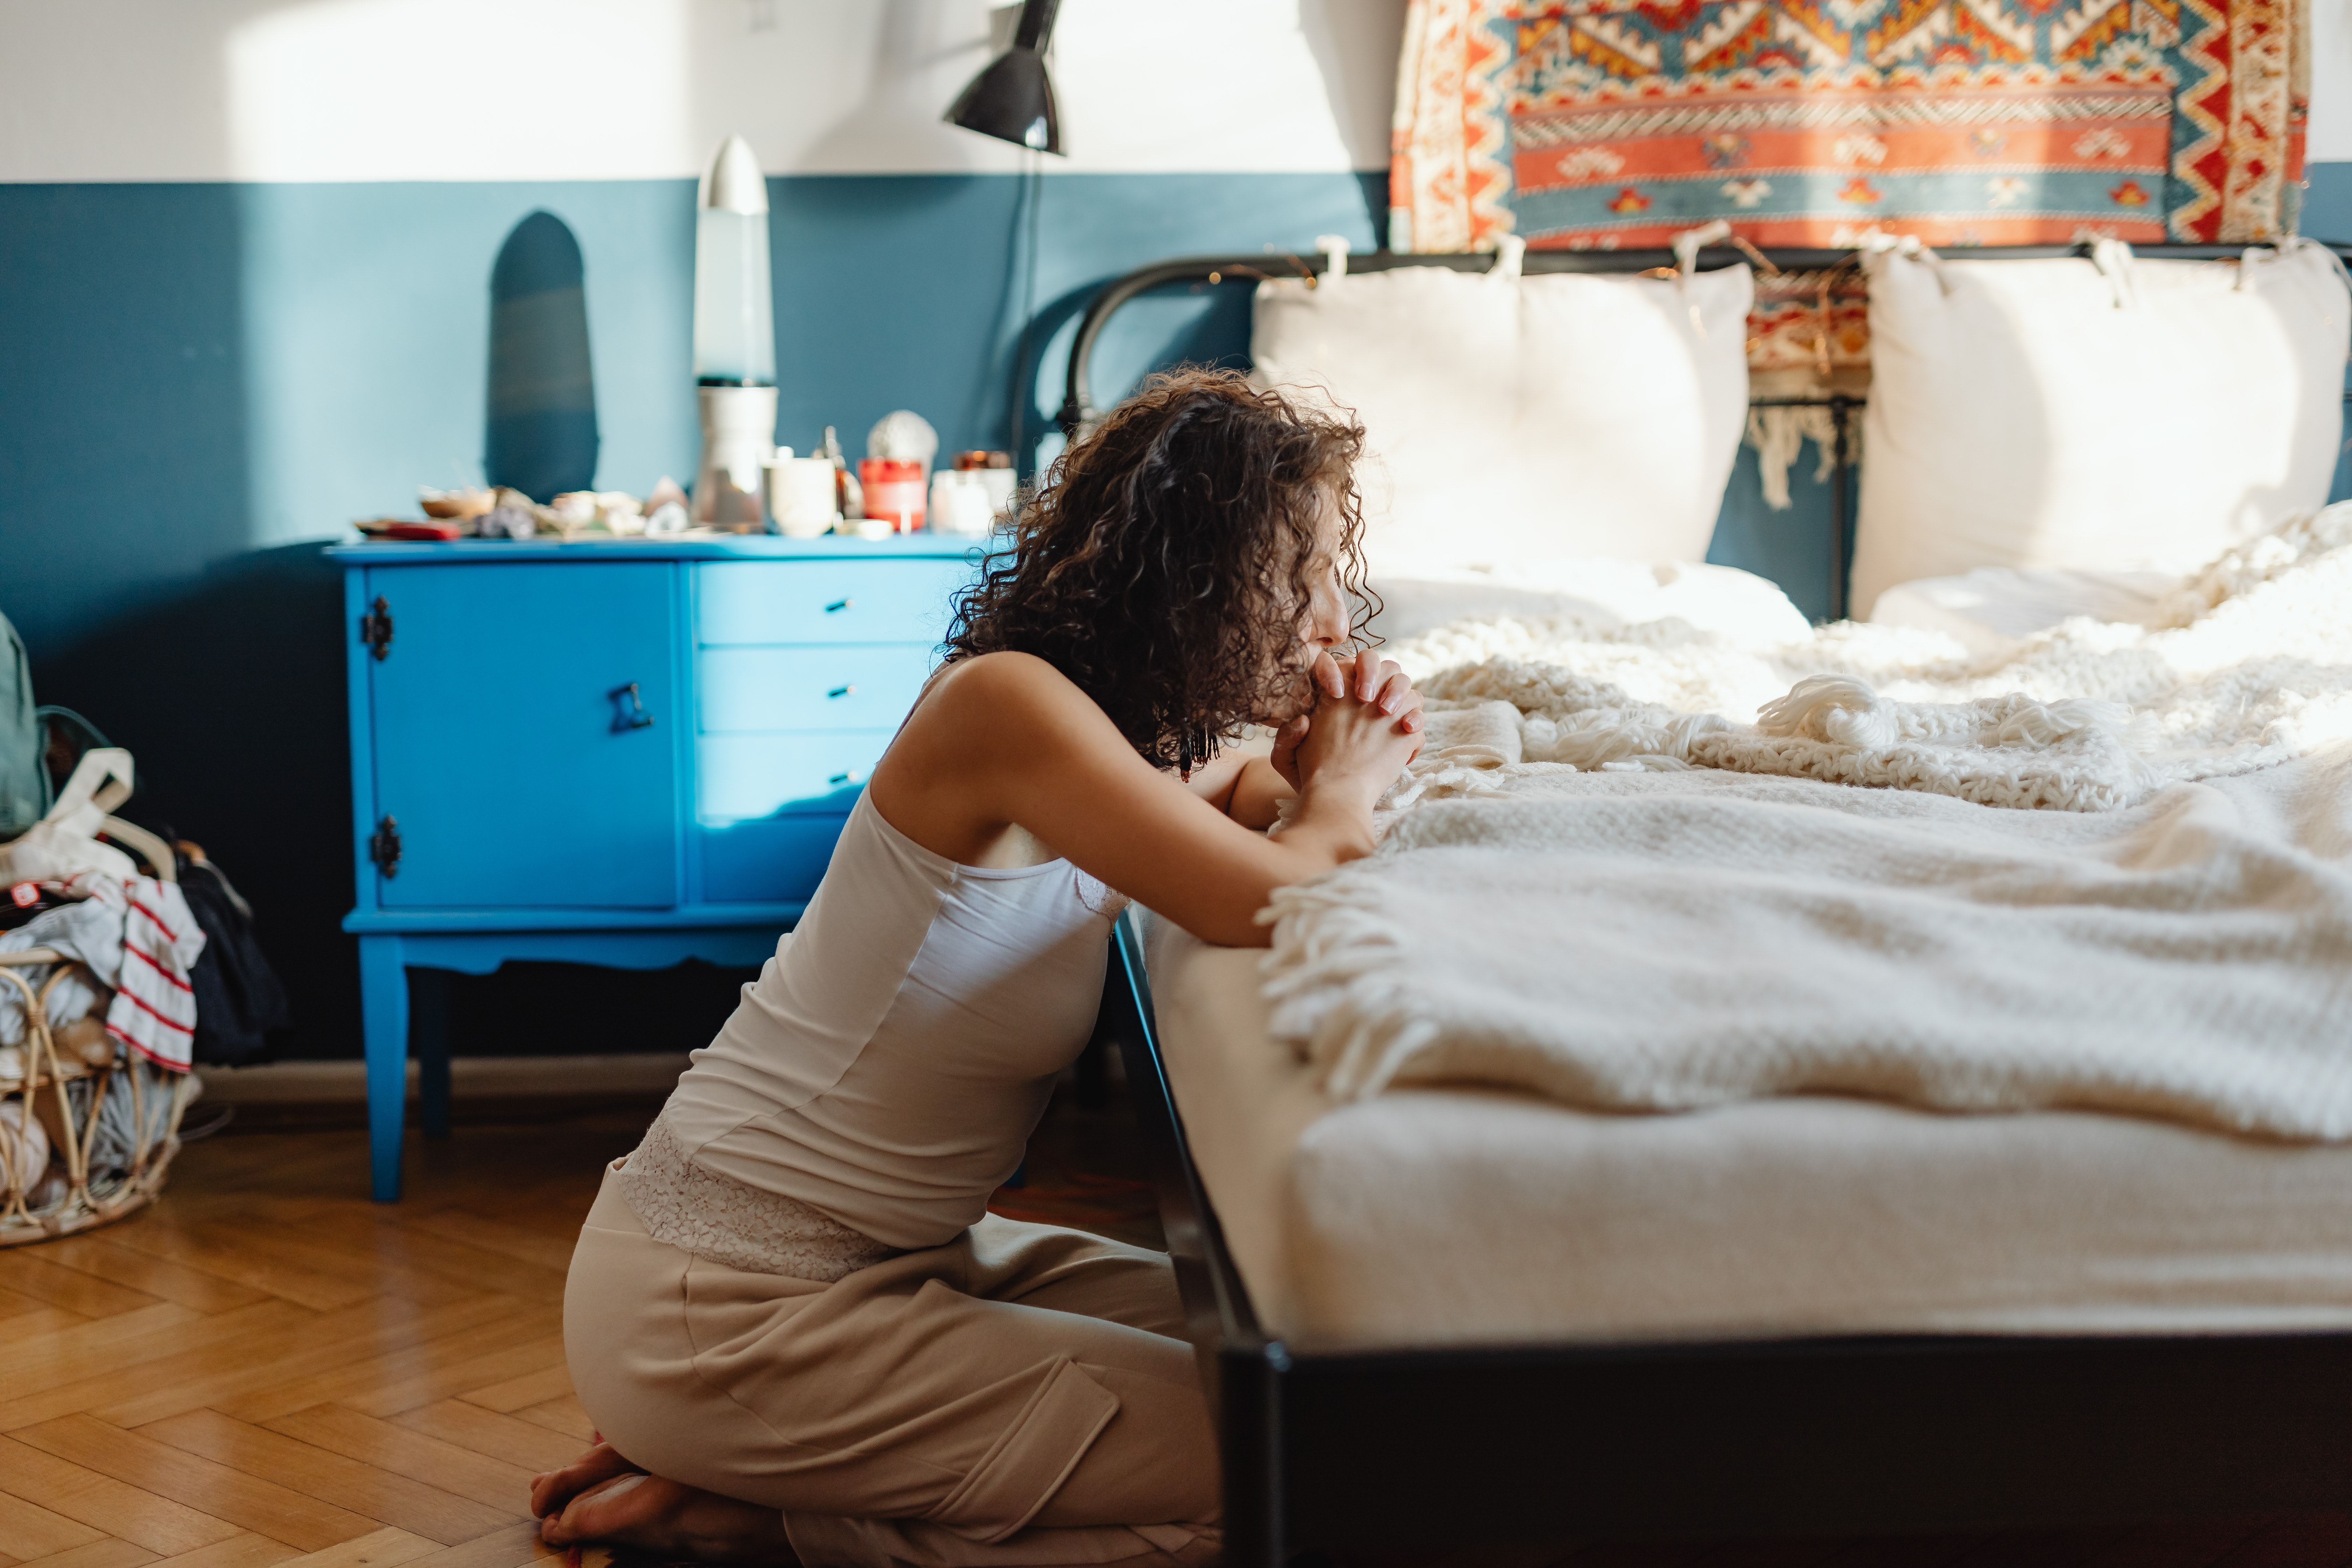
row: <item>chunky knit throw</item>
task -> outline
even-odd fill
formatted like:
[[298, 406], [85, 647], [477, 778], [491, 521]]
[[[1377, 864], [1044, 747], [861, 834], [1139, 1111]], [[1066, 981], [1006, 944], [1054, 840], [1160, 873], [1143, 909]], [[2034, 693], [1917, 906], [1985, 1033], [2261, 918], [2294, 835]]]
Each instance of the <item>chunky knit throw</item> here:
[[2081, 1106], [2288, 1139], [2352, 1139], [2352, 508], [2336, 508], [2233, 553], [2184, 585], [2163, 628], [2071, 622], [1980, 664], [1938, 637], [1869, 626], [1831, 626], [1799, 647], [1739, 647], [1673, 622], [1600, 633], [1570, 624], [1472, 623], [1429, 635], [1400, 651], [1435, 693], [1429, 749], [1390, 798], [1377, 855], [1274, 897], [1266, 984], [1276, 1036], [1318, 1067], [1337, 1099], [1429, 1081], [1493, 1082], [1601, 1110], [1677, 1111], [1780, 1093], [1851, 1093], [1965, 1112]]
[[[1994, 805], [2106, 811], [2144, 800], [2164, 784], [2247, 773], [2352, 739], [2352, 502], [2296, 521], [2222, 556], [2176, 591], [2157, 627], [2074, 619], [1990, 657], [1973, 656], [1943, 634], [1848, 622], [1820, 628], [1798, 643], [1747, 644], [1674, 620], [1602, 630], [1575, 620], [1466, 620], [1386, 649], [1437, 700], [1507, 702], [1518, 713], [1517, 752], [1485, 763], [1510, 776], [1555, 769], [1707, 767], [1944, 794]], [[1439, 748], [1427, 754], [1392, 805], [1494, 786]]]

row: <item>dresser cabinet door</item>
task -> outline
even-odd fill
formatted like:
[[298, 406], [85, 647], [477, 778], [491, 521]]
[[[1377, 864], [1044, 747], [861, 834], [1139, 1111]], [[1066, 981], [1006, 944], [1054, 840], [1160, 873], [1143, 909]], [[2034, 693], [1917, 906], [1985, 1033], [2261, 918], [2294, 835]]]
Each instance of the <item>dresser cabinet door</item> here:
[[678, 900], [677, 729], [694, 722], [680, 700], [674, 656], [674, 568], [667, 563], [481, 563], [369, 569], [368, 597], [383, 596], [394, 626], [388, 656], [368, 667], [373, 696], [375, 811], [395, 819], [401, 849], [394, 875], [378, 874], [378, 899], [385, 908], [668, 908]]

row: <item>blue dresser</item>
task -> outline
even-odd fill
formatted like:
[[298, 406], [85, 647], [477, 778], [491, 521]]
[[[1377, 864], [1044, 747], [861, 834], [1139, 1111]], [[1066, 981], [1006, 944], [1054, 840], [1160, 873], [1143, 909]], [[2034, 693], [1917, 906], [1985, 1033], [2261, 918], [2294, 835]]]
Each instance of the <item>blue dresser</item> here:
[[933, 665], [956, 592], [974, 575], [981, 552], [971, 542], [921, 535], [873, 542], [748, 536], [717, 541], [378, 544], [331, 547], [345, 576], [357, 904], [343, 924], [360, 939], [374, 1196], [398, 1197], [407, 1054], [414, 1036], [427, 1131], [446, 1126], [447, 1043], [434, 1008], [411, 1018], [409, 969], [486, 973], [512, 960], [549, 960], [652, 969], [694, 958], [744, 967], [763, 962], [815, 889], [849, 807]]

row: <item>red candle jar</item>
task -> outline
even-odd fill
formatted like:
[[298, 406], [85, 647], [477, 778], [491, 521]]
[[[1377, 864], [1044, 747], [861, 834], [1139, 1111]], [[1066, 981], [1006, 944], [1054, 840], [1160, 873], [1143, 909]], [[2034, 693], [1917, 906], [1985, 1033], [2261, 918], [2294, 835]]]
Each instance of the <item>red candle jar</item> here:
[[927, 499], [924, 487], [923, 463], [910, 458], [866, 458], [859, 461], [859, 476], [864, 493], [866, 518], [890, 521], [898, 532], [913, 532], [926, 527]]

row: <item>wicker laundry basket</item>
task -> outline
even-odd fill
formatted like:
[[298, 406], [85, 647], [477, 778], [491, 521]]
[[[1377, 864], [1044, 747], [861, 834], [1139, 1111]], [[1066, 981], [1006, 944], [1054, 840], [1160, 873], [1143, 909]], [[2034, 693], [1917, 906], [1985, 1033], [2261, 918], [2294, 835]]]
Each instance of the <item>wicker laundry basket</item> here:
[[[149, 1203], [160, 1190], [178, 1145], [180, 1119], [198, 1087], [194, 1076], [159, 1068], [109, 1037], [98, 1051], [60, 1050], [43, 1005], [60, 978], [81, 966], [49, 948], [0, 953], [0, 984], [13, 987], [25, 1009], [27, 1026], [19, 1046], [0, 1048], [0, 1247], [75, 1233], [123, 1217]], [[39, 1125], [58, 1161], [20, 1158], [26, 1127]], [[26, 979], [26, 969], [51, 966], [37, 987]], [[52, 1170], [62, 1173], [62, 1190], [50, 1178]]]
[[[53, 1027], [46, 1005], [61, 979], [85, 966], [51, 948], [0, 952], [0, 987], [14, 992], [25, 1013], [26, 1029], [18, 1044], [0, 1047], [0, 1247], [46, 1240], [121, 1219], [148, 1204], [160, 1190], [178, 1145], [182, 1116], [201, 1088], [194, 1075], [161, 1068], [97, 1028]], [[109, 816], [104, 831], [141, 853], [164, 880], [177, 880], [171, 847], [143, 830]], [[102, 1020], [109, 994], [87, 976], [99, 999], [89, 1016]], [[26, 1153], [28, 1139], [36, 1154], [44, 1142], [54, 1159]]]

